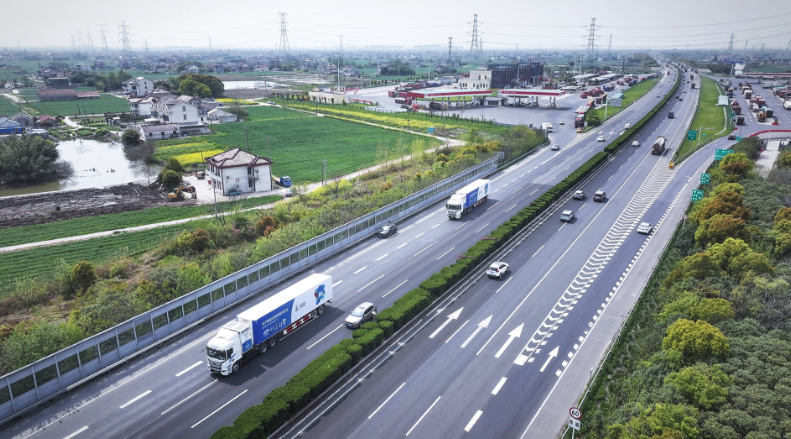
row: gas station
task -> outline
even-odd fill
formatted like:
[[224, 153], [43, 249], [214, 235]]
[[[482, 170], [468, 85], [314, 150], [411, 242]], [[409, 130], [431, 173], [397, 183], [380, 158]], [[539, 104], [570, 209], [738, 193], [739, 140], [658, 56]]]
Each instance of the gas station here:
[[481, 106], [485, 104], [487, 97], [492, 97], [492, 90], [486, 89], [473, 89], [469, 90], [451, 89], [430, 89], [425, 90], [416, 90], [407, 92], [407, 97], [417, 100], [426, 100], [439, 101], [442, 106], [451, 109], [471, 106], [465, 103], [465, 99], [469, 97], [473, 98], [472, 106]]
[[[549, 97], [549, 103], [548, 108], [557, 108], [556, 98], [566, 93], [561, 90], [548, 90], [538, 89], [534, 90], [530, 89], [503, 89], [498, 94], [500, 97], [512, 99], [513, 106], [523, 106], [538, 107], [539, 105], [538, 100], [543, 97]], [[526, 99], [528, 103], [523, 103], [521, 99]]]

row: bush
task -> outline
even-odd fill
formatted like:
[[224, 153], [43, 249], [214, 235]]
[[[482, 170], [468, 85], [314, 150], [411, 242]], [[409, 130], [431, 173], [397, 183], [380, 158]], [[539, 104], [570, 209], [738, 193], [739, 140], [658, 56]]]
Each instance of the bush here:
[[121, 138], [122, 142], [125, 146], [137, 146], [141, 140], [141, 136], [139, 131], [130, 128], [125, 130], [124, 131]]
[[82, 294], [96, 282], [97, 278], [93, 265], [89, 262], [83, 260], [76, 263], [71, 272], [71, 279], [74, 290], [77, 294]]
[[163, 169], [170, 170], [172, 170], [179, 173], [184, 173], [185, 171], [183, 167], [179, 161], [174, 157], [172, 157], [168, 159], [167, 163]]
[[178, 186], [182, 179], [181, 175], [175, 171], [171, 170], [166, 170], [161, 174], [161, 182], [164, 187], [168, 189], [173, 189]]

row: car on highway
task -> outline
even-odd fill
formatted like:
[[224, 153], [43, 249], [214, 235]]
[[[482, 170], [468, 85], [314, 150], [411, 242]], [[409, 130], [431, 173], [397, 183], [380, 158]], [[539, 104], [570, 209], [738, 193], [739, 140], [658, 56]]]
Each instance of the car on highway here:
[[637, 233], [644, 234], [649, 234], [652, 232], [653, 228], [651, 224], [646, 222], [644, 222], [639, 225], [637, 229]]
[[729, 134], [727, 137], [728, 140], [735, 140], [735, 135], [733, 134]]
[[595, 192], [593, 196], [593, 201], [598, 202], [604, 202], [606, 198], [606, 192], [600, 189]]
[[503, 262], [493, 262], [487, 271], [487, 276], [490, 278], [496, 278], [501, 279], [507, 272], [509, 268], [508, 264]]
[[625, 123], [624, 129], [628, 129], [631, 128], [631, 124], [627, 123], [626, 125]]
[[631, 146], [635, 147], [639, 147], [640, 145], [639, 141], [636, 140], [631, 143]]
[[586, 198], [586, 195], [584, 191], [582, 190], [577, 190], [573, 195], [573, 199], [576, 200], [582, 200]]
[[551, 148], [552, 151], [556, 151], [560, 150], [560, 148], [558, 144], [553, 144]]
[[560, 125], [565, 125], [564, 120], [563, 122], [562, 120], [557, 123]]
[[561, 212], [560, 220], [563, 222], [568, 222], [572, 221], [575, 217], [575, 215], [573, 211], [569, 210], [565, 210]]
[[605, 137], [603, 136], [598, 136], [597, 138], [597, 142], [603, 142], [605, 141]]
[[390, 223], [383, 225], [377, 233], [377, 236], [382, 238], [386, 238], [396, 233], [397, 231], [397, 225]]
[[352, 329], [359, 328], [366, 322], [370, 320], [374, 320], [377, 312], [377, 308], [372, 302], [364, 302], [354, 309], [345, 321], [346, 327]]

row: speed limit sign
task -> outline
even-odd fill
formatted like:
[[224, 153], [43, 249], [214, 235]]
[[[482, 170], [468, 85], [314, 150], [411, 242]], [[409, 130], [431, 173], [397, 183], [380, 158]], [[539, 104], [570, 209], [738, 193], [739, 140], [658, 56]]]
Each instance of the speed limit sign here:
[[572, 407], [571, 409], [570, 407], [569, 413], [572, 418], [577, 419], [577, 420], [581, 418], [581, 411], [576, 407]]

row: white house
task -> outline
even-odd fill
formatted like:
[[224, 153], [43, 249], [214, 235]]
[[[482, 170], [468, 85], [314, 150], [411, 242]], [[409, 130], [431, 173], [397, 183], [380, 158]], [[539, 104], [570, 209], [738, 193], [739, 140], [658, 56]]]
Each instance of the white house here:
[[491, 84], [492, 71], [482, 67], [469, 71], [469, 77], [463, 77], [458, 79], [458, 85], [460, 89], [489, 89]]
[[271, 171], [272, 160], [244, 151], [239, 148], [234, 148], [206, 159], [207, 167], [207, 177], [214, 186], [215, 190], [219, 191], [228, 196], [230, 191], [249, 192], [264, 192], [272, 190]]
[[152, 107], [156, 101], [156, 98], [150, 97], [146, 98], [129, 98], [130, 106], [130, 111], [134, 114], [136, 114], [142, 117], [146, 117], [151, 116], [152, 112]]
[[145, 125], [138, 127], [142, 137], [145, 141], [161, 140], [162, 139], [175, 138], [179, 137], [180, 130], [177, 124], [164, 124], [162, 125]]
[[164, 123], [174, 123], [182, 126], [201, 125], [207, 121], [207, 115], [205, 109], [192, 103], [183, 101], [179, 99], [164, 99], [153, 104], [151, 115], [159, 119]]
[[231, 113], [226, 112], [219, 108], [215, 108], [208, 112], [208, 119], [213, 122], [224, 123], [236, 122], [238, 119], [236, 115]]
[[190, 73], [199, 73], [200, 71], [200, 70], [197, 66], [193, 65], [191, 65], [185, 68], [186, 73], [187, 72]]
[[77, 66], [77, 70], [82, 71], [91, 71], [92, 69], [92, 68], [89, 64], [83, 63], [78, 63]]
[[124, 82], [123, 86], [124, 88], [124, 92], [132, 96], [142, 96], [149, 92], [154, 90], [154, 85], [152, 81], [143, 77], [137, 77]]

